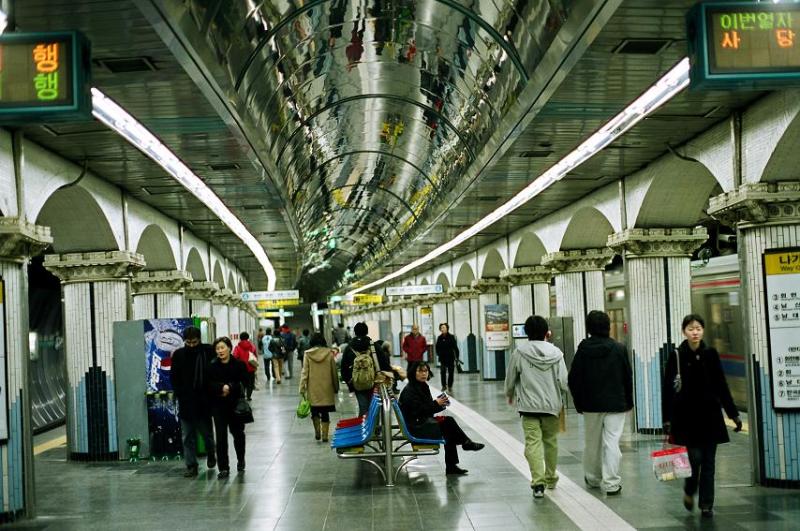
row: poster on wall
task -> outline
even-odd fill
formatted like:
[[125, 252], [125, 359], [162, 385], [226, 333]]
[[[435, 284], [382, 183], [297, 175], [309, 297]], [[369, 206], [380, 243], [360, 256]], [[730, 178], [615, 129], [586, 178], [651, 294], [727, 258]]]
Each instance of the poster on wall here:
[[5, 298], [4, 283], [0, 277], [0, 370], [2, 373], [0, 376], [0, 442], [4, 442], [8, 440], [8, 403], [7, 380], [7, 356], [5, 306], [4, 302]]
[[791, 249], [774, 249], [766, 250], [763, 256], [763, 262], [766, 290], [765, 297], [768, 317], [769, 355], [773, 405], [774, 409], [800, 409], [800, 247]]
[[428, 345], [434, 344], [433, 310], [432, 307], [420, 307], [420, 332], [426, 339]]
[[486, 346], [488, 350], [501, 350], [510, 347], [509, 320], [509, 306], [506, 304], [492, 304], [484, 306], [485, 314], [485, 322]]
[[182, 319], [152, 319], [144, 321], [144, 331], [148, 423], [151, 455], [158, 457], [176, 455], [182, 451], [181, 434], [177, 400], [172, 393], [171, 372], [171, 356], [174, 351], [183, 346], [183, 333], [186, 328], [194, 325], [192, 318]]

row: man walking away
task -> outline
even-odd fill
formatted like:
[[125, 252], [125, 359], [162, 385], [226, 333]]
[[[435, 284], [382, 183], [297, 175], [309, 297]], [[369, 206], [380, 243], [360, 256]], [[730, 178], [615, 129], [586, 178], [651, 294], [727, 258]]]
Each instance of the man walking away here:
[[558, 450], [559, 415], [563, 405], [563, 393], [567, 391], [567, 371], [563, 354], [557, 347], [546, 341], [550, 329], [546, 320], [539, 316], [530, 316], [525, 323], [525, 330], [528, 340], [515, 349], [511, 356], [505, 383], [505, 391], [509, 404], [515, 405], [521, 417], [525, 440], [525, 455], [531, 471], [531, 486], [535, 499], [544, 497], [545, 488], [554, 489], [558, 480], [556, 469]]
[[171, 379], [178, 402], [186, 467], [184, 477], [190, 478], [198, 476], [197, 447], [197, 434], [203, 437], [207, 454], [207, 468], [212, 469], [216, 467], [215, 446], [212, 430], [209, 396], [207, 390], [207, 368], [214, 354], [210, 345], [201, 343], [201, 333], [198, 328], [191, 326], [185, 329], [183, 334], [185, 346], [176, 350], [172, 355]]
[[584, 415], [585, 431], [584, 470], [586, 484], [591, 488], [601, 488], [609, 495], [618, 495], [622, 489], [619, 471], [621, 454], [619, 443], [624, 427], [625, 413], [633, 408], [633, 391], [632, 370], [625, 346], [609, 338], [610, 320], [606, 313], [594, 310], [586, 316], [586, 328], [590, 336], [579, 344], [568, 377], [569, 388], [572, 394], [576, 410]]
[[277, 384], [281, 384], [283, 375], [283, 367], [286, 354], [286, 349], [282, 338], [278, 329], [276, 329], [267, 347], [272, 355], [272, 373]]
[[355, 393], [359, 409], [358, 415], [362, 416], [366, 414], [373, 391], [372, 387], [360, 390], [356, 389], [353, 383], [353, 370], [357, 355], [368, 355], [377, 357], [378, 363], [378, 367], [374, 367], [375, 371], [392, 371], [389, 358], [382, 349], [375, 349], [371, 339], [368, 336], [368, 328], [365, 323], [359, 322], [354, 327], [355, 338], [348, 344], [343, 353], [341, 365], [341, 379], [347, 384], [349, 391]]
[[240, 340], [234, 348], [232, 353], [235, 358], [243, 362], [247, 367], [246, 399], [250, 402], [255, 385], [255, 377], [258, 366], [258, 358], [256, 352], [256, 348], [249, 340], [250, 335], [246, 332], [241, 332], [239, 335]]
[[286, 353], [285, 360], [287, 376], [287, 379], [291, 379], [293, 374], [293, 361], [296, 355], [297, 341], [295, 336], [287, 325], [282, 325], [280, 335], [285, 347]]
[[[419, 327], [416, 323], [412, 327], [411, 333], [404, 338], [402, 345], [403, 357], [408, 363], [407, 371], [410, 370], [411, 363], [423, 361], [423, 355], [427, 350], [427, 342], [425, 337], [420, 334]], [[410, 379], [411, 377], [410, 373], [408, 373]]]
[[304, 362], [304, 358], [305, 352], [309, 347], [310, 343], [310, 331], [307, 329], [303, 329], [302, 334], [298, 339], [297, 344], [297, 358], [300, 362], [301, 370]]
[[267, 328], [261, 341], [261, 351], [264, 363], [264, 370], [266, 377], [267, 384], [271, 380], [272, 364], [273, 355], [269, 347], [273, 338], [272, 337], [272, 329]]
[[334, 329], [332, 333], [336, 346], [339, 346], [348, 343], [349, 339], [343, 323], [339, 321], [338, 327]]

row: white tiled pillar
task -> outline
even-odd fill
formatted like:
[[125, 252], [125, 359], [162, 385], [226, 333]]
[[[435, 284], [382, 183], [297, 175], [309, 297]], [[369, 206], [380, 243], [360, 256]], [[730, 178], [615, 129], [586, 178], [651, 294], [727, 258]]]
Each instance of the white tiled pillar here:
[[541, 265], [554, 268], [556, 301], [556, 313], [558, 317], [573, 317], [573, 325], [574, 341], [576, 346], [586, 337], [585, 322], [586, 315], [593, 310], [603, 311], [605, 307], [604, 278], [604, 268], [612, 259], [613, 253], [609, 248], [564, 251], [551, 253], [543, 257]]
[[188, 315], [194, 317], [211, 317], [213, 314], [213, 298], [215, 293], [220, 290], [217, 283], [208, 281], [200, 282], [195, 281], [185, 288], [185, 296]]
[[[538, 315], [547, 318], [550, 312], [549, 301], [549, 287], [553, 274], [551, 269], [543, 266], [534, 266], [503, 270], [500, 277], [510, 283], [509, 292], [511, 303], [511, 318], [512, 324], [524, 324], [529, 316]], [[521, 341], [517, 339], [514, 344]]]
[[229, 315], [229, 332], [228, 336], [235, 345], [238, 341], [239, 335], [242, 330], [241, 316], [242, 312], [240, 295], [234, 294], [232, 298], [229, 301], [228, 307]]
[[2, 391], [8, 430], [0, 438], [4, 439], [0, 444], [0, 465], [2, 484], [0, 491], [0, 514], [6, 520], [13, 520], [32, 508], [34, 481], [33, 440], [31, 416], [28, 337], [29, 333], [28, 279], [27, 268], [30, 257], [40, 254], [52, 241], [49, 228], [34, 225], [16, 218], [0, 217], [0, 302], [2, 309], [0, 316], [0, 345], [5, 357], [5, 379]]
[[479, 368], [478, 358], [479, 360], [480, 336], [478, 331], [477, 308], [477, 292], [471, 288], [465, 287], [453, 287], [448, 290], [448, 294], [453, 298], [453, 313], [450, 331], [457, 339], [460, 354], [464, 372], [478, 372]]
[[[736, 190], [711, 199], [709, 213], [724, 222], [737, 227], [743, 311], [747, 350], [746, 366], [749, 377], [751, 397], [748, 415], [754, 450], [757, 479], [761, 484], [777, 486], [800, 486], [800, 463], [798, 459], [800, 444], [800, 409], [774, 409], [774, 392], [789, 393], [778, 377], [775, 382], [769, 368], [781, 358], [794, 355], [800, 350], [800, 335], [792, 332], [788, 342], [776, 344], [769, 334], [769, 316], [773, 315], [775, 302], [765, 300], [766, 289], [763, 262], [765, 252], [780, 249], [797, 249], [800, 245], [800, 181], [786, 181], [775, 183], [745, 184]], [[786, 282], [787, 298], [793, 293], [800, 294], [800, 286]], [[795, 372], [800, 370], [793, 367], [790, 379], [798, 378]], [[786, 253], [787, 262], [791, 262], [790, 254]], [[787, 353], [790, 348], [798, 349]]]
[[490, 348], [487, 343], [486, 320], [486, 306], [500, 304], [509, 305], [510, 301], [507, 281], [494, 279], [479, 279], [473, 281], [471, 287], [479, 292], [478, 299], [478, 335], [481, 339], [479, 353], [479, 365], [483, 380], [503, 380], [511, 351], [511, 337], [510, 322], [508, 331], [509, 342], [508, 346], [502, 349]]
[[133, 292], [133, 316], [134, 320], [143, 319], [172, 318], [185, 317], [189, 315], [185, 299], [185, 288], [193, 283], [191, 275], [185, 271], [177, 270], [173, 271], [142, 271], [135, 274], [131, 280]]
[[389, 311], [390, 317], [391, 340], [393, 348], [393, 355], [400, 355], [400, 334], [402, 330], [401, 319], [401, 309], [393, 302]]
[[229, 310], [228, 305], [233, 295], [231, 291], [226, 289], [221, 289], [214, 295], [212, 307], [216, 326], [215, 337], [227, 336], [230, 332], [229, 325]]
[[629, 349], [633, 357], [635, 387], [636, 429], [643, 433], [660, 433], [662, 425], [661, 404], [661, 384], [663, 369], [669, 354], [682, 341], [681, 328], [681, 319], [691, 311], [690, 286], [690, 256], [707, 238], [706, 230], [700, 227], [695, 229], [687, 228], [661, 229], [630, 229], [609, 236], [608, 243], [609, 247], [620, 253], [624, 252], [629, 309]]
[[126, 251], [110, 251], [45, 256], [44, 266], [61, 280], [64, 305], [64, 322], [68, 388], [67, 393], [67, 444], [70, 458], [80, 460], [108, 460], [117, 458], [116, 409], [114, 384], [113, 345], [113, 322], [127, 320], [131, 317], [130, 302], [130, 280], [133, 272], [144, 266], [144, 256]]

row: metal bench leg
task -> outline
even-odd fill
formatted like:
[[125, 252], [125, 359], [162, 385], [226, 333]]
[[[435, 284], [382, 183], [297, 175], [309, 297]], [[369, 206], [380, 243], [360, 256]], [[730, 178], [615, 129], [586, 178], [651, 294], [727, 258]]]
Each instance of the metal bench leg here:
[[[389, 480], [387, 480], [387, 475], [384, 470], [380, 465], [373, 461], [369, 459], [365, 458], [359, 458], [359, 460], [368, 463], [378, 469], [385, 483]], [[394, 486], [392, 485], [388, 485], [388, 483], [387, 482], [387, 486]], [[390, 473], [391, 475], [391, 470]]]
[[417, 459], [417, 456], [412, 456], [414, 457], [404, 458], [402, 464], [398, 466], [394, 473], [394, 480], [396, 484], [396, 482], [400, 472], [403, 468], [411, 462]]

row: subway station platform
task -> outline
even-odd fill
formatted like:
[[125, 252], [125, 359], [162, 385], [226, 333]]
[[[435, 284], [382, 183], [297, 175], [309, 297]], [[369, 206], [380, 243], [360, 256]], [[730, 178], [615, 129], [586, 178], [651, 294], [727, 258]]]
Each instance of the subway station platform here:
[[[572, 410], [568, 416], [567, 431], [559, 437], [559, 485], [542, 500], [533, 500], [522, 450], [522, 431], [517, 415], [503, 400], [501, 382], [483, 382], [478, 375], [458, 375], [450, 411], [473, 439], [487, 443], [482, 452], [460, 452], [461, 465], [470, 471], [466, 477], [445, 476], [443, 456], [422, 457], [402, 471], [395, 487], [385, 487], [379, 473], [366, 464], [338, 459], [328, 445], [315, 442], [310, 419], [296, 419], [296, 379], [261, 387], [254, 395], [255, 423], [247, 427], [247, 471], [222, 481], [201, 465], [198, 479], [184, 479], [182, 461], [90, 464], [67, 461], [63, 439], [52, 433], [37, 440], [36, 477], [38, 518], [6, 528], [46, 530], [167, 529], [172, 531], [221, 528], [279, 530], [405, 530], [656, 529], [795, 530], [800, 519], [800, 498], [795, 491], [751, 486], [748, 436], [731, 432], [731, 443], [720, 446], [718, 454], [715, 517], [709, 521], [682, 508], [680, 482], [659, 483], [652, 474], [648, 454], [661, 445], [661, 437], [626, 432], [622, 440], [623, 494], [612, 498], [584, 487], [582, 468], [582, 418]], [[354, 415], [355, 399], [342, 390], [333, 419]]]

